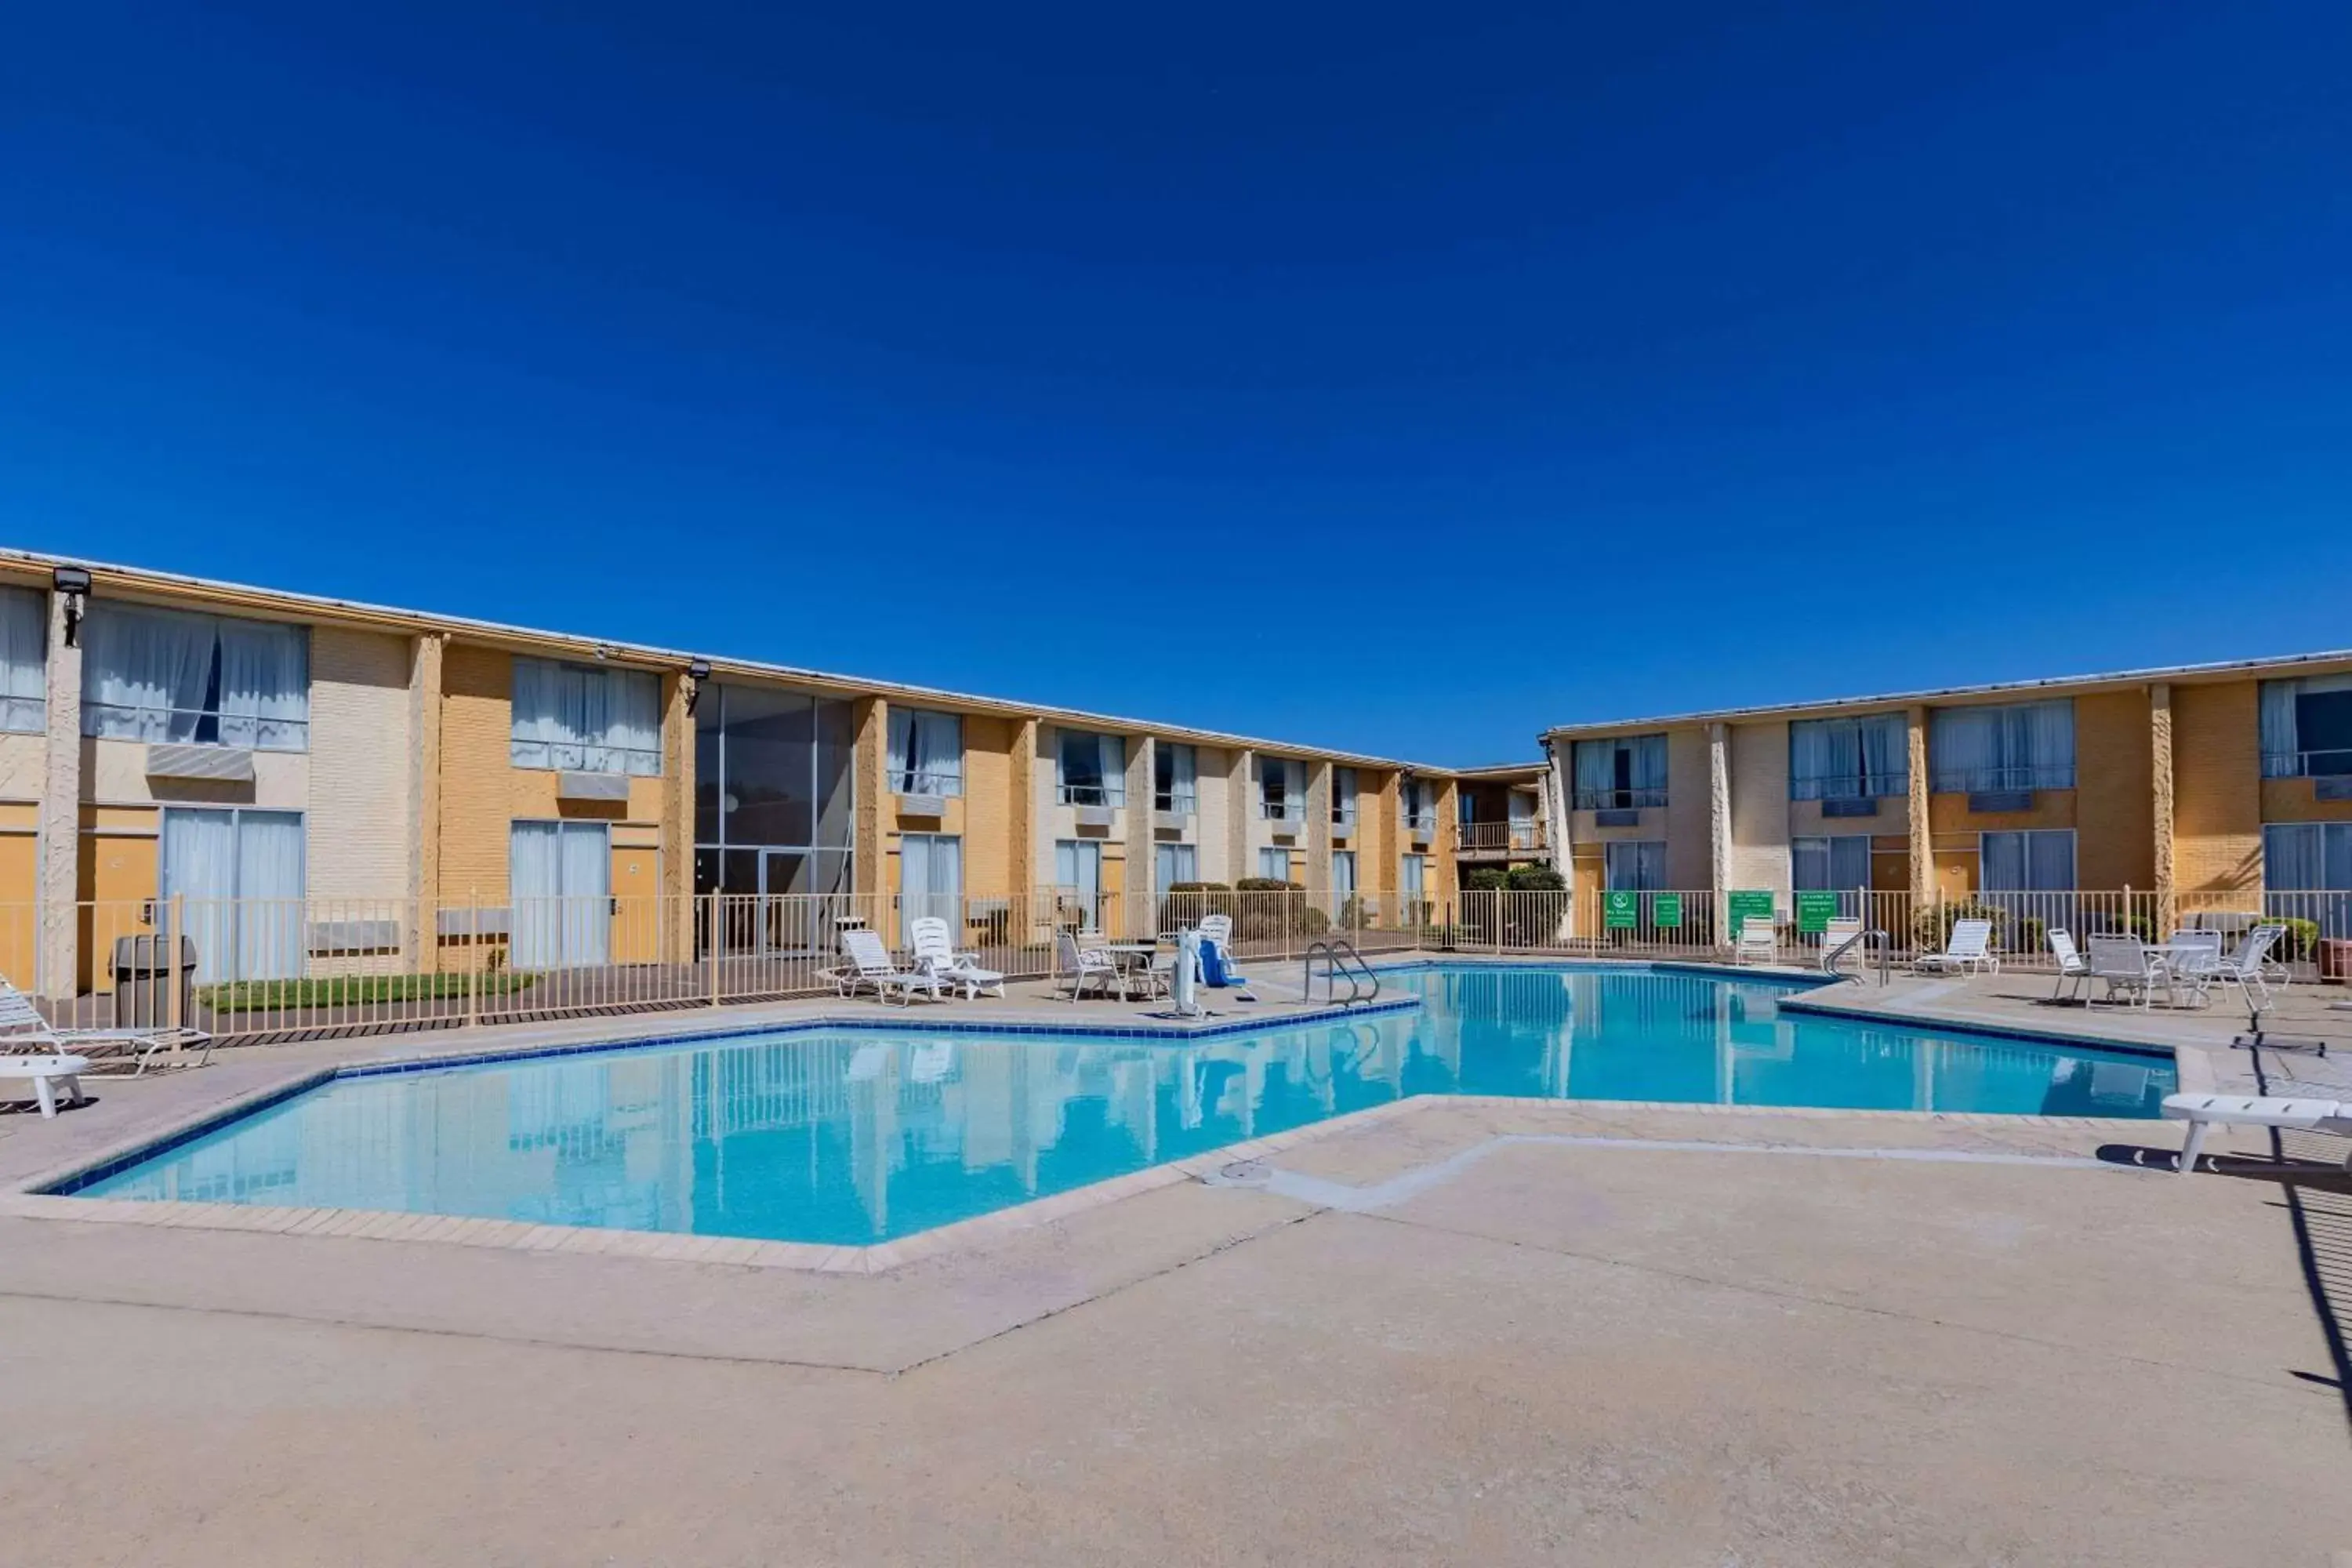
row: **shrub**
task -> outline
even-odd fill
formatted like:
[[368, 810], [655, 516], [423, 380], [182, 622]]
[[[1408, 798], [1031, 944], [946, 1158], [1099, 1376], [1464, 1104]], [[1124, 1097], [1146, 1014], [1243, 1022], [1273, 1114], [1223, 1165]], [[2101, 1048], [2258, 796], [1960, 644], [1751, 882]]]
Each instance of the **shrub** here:
[[2285, 932], [2275, 946], [2280, 958], [2291, 963], [2304, 961], [2315, 956], [2320, 934], [2319, 923], [2310, 919], [2288, 917], [2271, 922], [2285, 926]]
[[1284, 892], [1302, 890], [1294, 884], [1283, 879], [1255, 877], [1239, 879], [1234, 885], [1235, 890], [1242, 892]]
[[1465, 891], [1499, 891], [1509, 887], [1508, 873], [1501, 868], [1481, 867], [1469, 870], [1462, 880]]
[[1163, 892], [1157, 929], [1164, 931], [1198, 923], [1202, 915], [1232, 908], [1234, 903], [1230, 889], [1222, 882], [1180, 881], [1170, 885]]
[[1505, 885], [1511, 890], [1532, 891], [1565, 891], [1567, 884], [1559, 871], [1551, 866], [1528, 864], [1513, 867], [1507, 872]]

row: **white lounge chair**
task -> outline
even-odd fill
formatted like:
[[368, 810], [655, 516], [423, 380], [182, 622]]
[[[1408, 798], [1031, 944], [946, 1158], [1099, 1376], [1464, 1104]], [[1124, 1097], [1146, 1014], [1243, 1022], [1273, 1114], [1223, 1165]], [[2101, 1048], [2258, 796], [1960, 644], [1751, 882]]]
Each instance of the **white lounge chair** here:
[[975, 999], [983, 989], [1001, 998], [1004, 995], [1004, 974], [981, 966], [977, 952], [954, 951], [948, 921], [940, 917], [919, 917], [909, 922], [908, 931], [915, 963], [953, 986], [962, 986], [967, 999]]
[[2128, 1004], [2144, 1007], [2150, 1005], [2154, 989], [2160, 984], [2167, 990], [2168, 1001], [2178, 1001], [2171, 971], [2135, 936], [2107, 934], [2090, 937], [2087, 980], [2105, 983], [2105, 1001], [2112, 1004], [2122, 996]]
[[1124, 973], [1108, 949], [1082, 945], [1075, 934], [1066, 930], [1056, 932], [1057, 968], [1072, 982], [1072, 1003], [1080, 999], [1089, 980], [1099, 982], [1107, 997], [1115, 985], [1122, 1001], [1126, 995]]
[[[2165, 1118], [2188, 1121], [2189, 1127], [2177, 1170], [2181, 1174], [2192, 1173], [2210, 1129], [2217, 1125], [2243, 1125], [2324, 1132], [2352, 1138], [2352, 1103], [2324, 1100], [2177, 1093], [2167, 1098], [2161, 1110]], [[2352, 1157], [2347, 1157], [2346, 1168], [2352, 1171]]]
[[903, 1005], [910, 1005], [914, 993], [919, 988], [928, 991], [934, 1001], [940, 999], [939, 977], [925, 969], [901, 970], [897, 967], [878, 935], [870, 930], [846, 930], [838, 933], [843, 951], [855, 967], [855, 973], [846, 975], [845, 994], [852, 994], [858, 986], [872, 986], [878, 998], [886, 1002], [893, 990], [899, 994]]
[[173, 1028], [163, 1026], [143, 1028], [57, 1028], [40, 1013], [32, 1001], [5, 978], [0, 976], [0, 1052], [32, 1045], [45, 1046], [56, 1053], [117, 1047], [133, 1061], [132, 1077], [144, 1072], [154, 1055], [176, 1043], [184, 1047], [202, 1047], [195, 1066], [208, 1063], [213, 1043], [209, 1033], [191, 1027]]
[[2062, 927], [2052, 927], [2047, 933], [2048, 943], [2057, 964], [2058, 979], [2052, 995], [2053, 1002], [2070, 988], [2077, 995], [2091, 976], [2089, 963], [2077, 948], [2070, 931]]
[[1772, 917], [1745, 916], [1736, 938], [1734, 954], [1736, 963], [1753, 962], [1770, 963], [1777, 962], [1778, 952], [1776, 925]]
[[53, 1051], [26, 1055], [0, 1057], [0, 1080], [29, 1079], [41, 1116], [51, 1119], [56, 1115], [58, 1089], [63, 1089], [71, 1103], [79, 1104], [85, 1098], [79, 1079], [91, 1068], [89, 1058]]
[[1864, 923], [1859, 919], [1838, 918], [1828, 921], [1822, 935], [1820, 949], [1820, 961], [1822, 970], [1828, 972], [1834, 958], [1841, 954], [1841, 949], [1859, 954], [1866, 964], [1866, 955], [1863, 951], [1863, 944], [1858, 943], [1847, 950], [1844, 945], [1862, 934]]
[[2235, 984], [2250, 1008], [2270, 1005], [2269, 985], [2265, 972], [2271, 949], [2286, 934], [2286, 928], [2282, 924], [2267, 923], [2253, 927], [2244, 935], [2237, 950], [2217, 963], [2210, 978], [2225, 985]]
[[1915, 969], [1928, 972], [1965, 973], [1979, 971], [1989, 973], [1999, 973], [1999, 959], [1990, 951], [1993, 922], [1979, 918], [1954, 921], [1944, 952], [1920, 954], [1914, 961]]

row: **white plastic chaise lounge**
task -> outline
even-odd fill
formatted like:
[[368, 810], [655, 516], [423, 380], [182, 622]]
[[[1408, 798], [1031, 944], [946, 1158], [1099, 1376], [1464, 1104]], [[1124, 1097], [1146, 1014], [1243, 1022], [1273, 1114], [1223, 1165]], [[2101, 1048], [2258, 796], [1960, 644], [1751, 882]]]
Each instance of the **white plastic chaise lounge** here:
[[957, 952], [953, 947], [948, 921], [940, 917], [919, 917], [909, 922], [908, 933], [915, 963], [952, 986], [962, 986], [967, 999], [974, 999], [985, 989], [1001, 999], [1004, 994], [1005, 975], [981, 966], [977, 952]]
[[[2164, 1118], [2187, 1121], [2188, 1130], [2177, 1171], [2183, 1175], [2193, 1171], [2209, 1131], [2216, 1125], [2252, 1126], [2320, 1132], [2352, 1138], [2352, 1103], [2328, 1100], [2184, 1093], [2168, 1096], [2161, 1108]], [[2347, 1156], [2345, 1168], [2352, 1171], [2352, 1156]]]
[[53, 1051], [0, 1057], [0, 1081], [29, 1079], [42, 1118], [55, 1118], [58, 1090], [62, 1089], [73, 1104], [80, 1104], [85, 1099], [79, 1079], [90, 1071], [91, 1064], [87, 1058]]
[[1751, 962], [1771, 963], [1777, 961], [1778, 952], [1776, 924], [1771, 917], [1745, 916], [1736, 937], [1734, 953], [1735, 963], [1743, 964]]
[[2208, 973], [2209, 980], [2237, 986], [2247, 1006], [2267, 1008], [2271, 1001], [2267, 973], [2272, 949], [2287, 934], [2285, 925], [2266, 922], [2252, 928], [2242, 940], [2238, 949], [2222, 959]]
[[[58, 1054], [106, 1047], [119, 1047], [133, 1063], [131, 1077], [144, 1072], [156, 1054], [176, 1044], [184, 1047], [202, 1047], [195, 1067], [208, 1063], [214, 1041], [210, 1034], [192, 1027], [58, 1028], [50, 1024], [27, 996], [4, 977], [0, 977], [0, 1052], [15, 1051], [26, 1045], [41, 1045]], [[88, 1059], [83, 1069], [90, 1076], [106, 1076], [90, 1070]]]
[[1999, 973], [1999, 960], [1990, 951], [1992, 922], [1987, 919], [1955, 920], [1944, 952], [1920, 954], [1914, 962], [1915, 969], [1929, 972], [1966, 973], [1979, 970], [1987, 973]]
[[865, 985], [873, 986], [879, 999], [887, 1002], [893, 989], [900, 994], [902, 1005], [910, 1005], [916, 988], [927, 990], [934, 1000], [940, 1000], [940, 978], [926, 969], [898, 970], [878, 935], [871, 930], [852, 929], [840, 932], [840, 941], [844, 953], [855, 967], [855, 974], [845, 976], [850, 989]]

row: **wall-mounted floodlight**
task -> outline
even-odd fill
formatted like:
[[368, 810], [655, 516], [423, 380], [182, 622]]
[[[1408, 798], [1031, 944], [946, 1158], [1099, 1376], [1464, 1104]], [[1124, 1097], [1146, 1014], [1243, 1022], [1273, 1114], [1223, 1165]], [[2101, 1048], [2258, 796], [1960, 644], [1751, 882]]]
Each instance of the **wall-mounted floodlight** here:
[[686, 706], [689, 715], [694, 713], [698, 703], [702, 685], [710, 679], [712, 672], [711, 663], [706, 658], [698, 657], [690, 660], [686, 672], [688, 683], [686, 694]]
[[78, 647], [78, 628], [86, 612], [87, 601], [92, 586], [91, 575], [88, 569], [76, 566], [58, 566], [53, 570], [53, 586], [55, 591], [65, 597], [64, 640], [67, 647]]

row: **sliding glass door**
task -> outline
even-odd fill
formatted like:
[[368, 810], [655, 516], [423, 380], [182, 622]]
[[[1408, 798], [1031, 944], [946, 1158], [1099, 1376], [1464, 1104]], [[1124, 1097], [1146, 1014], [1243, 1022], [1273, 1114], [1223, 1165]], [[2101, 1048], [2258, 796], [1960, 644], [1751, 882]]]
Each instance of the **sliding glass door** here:
[[164, 900], [179, 900], [184, 933], [194, 942], [199, 981], [299, 978], [302, 972], [304, 939], [304, 828], [300, 813], [258, 810], [170, 807], [163, 813], [159, 890]]
[[609, 961], [611, 920], [609, 828], [603, 823], [517, 821], [511, 826], [510, 858], [512, 964], [520, 971], [604, 964]]
[[961, 837], [950, 835], [905, 834], [901, 839], [901, 942], [911, 949], [913, 921], [932, 916], [948, 921], [951, 944], [961, 939], [962, 847]]

